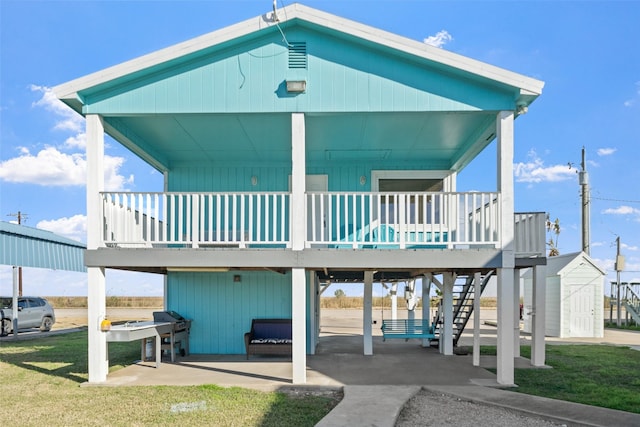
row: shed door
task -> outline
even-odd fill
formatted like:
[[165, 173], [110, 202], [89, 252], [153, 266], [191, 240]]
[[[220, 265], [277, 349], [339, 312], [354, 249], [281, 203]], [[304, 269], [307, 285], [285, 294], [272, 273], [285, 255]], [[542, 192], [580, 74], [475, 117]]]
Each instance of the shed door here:
[[592, 287], [583, 285], [571, 285], [570, 304], [570, 322], [569, 333], [571, 337], [592, 337], [594, 333], [594, 319], [595, 311], [593, 289]]

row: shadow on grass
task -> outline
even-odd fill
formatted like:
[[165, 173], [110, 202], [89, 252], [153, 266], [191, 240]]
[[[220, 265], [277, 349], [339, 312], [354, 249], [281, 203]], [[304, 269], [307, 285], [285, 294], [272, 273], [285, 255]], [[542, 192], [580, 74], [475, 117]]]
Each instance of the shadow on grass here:
[[[14, 341], [3, 341], [0, 351], [0, 361], [28, 370], [42, 374], [66, 379], [78, 383], [86, 382], [88, 369], [88, 342], [86, 330], [62, 335], [48, 336], [35, 339]], [[139, 357], [139, 343], [114, 343], [109, 345], [110, 366], [130, 364]]]
[[320, 388], [310, 388], [282, 387], [275, 396], [259, 425], [261, 427], [298, 426], [314, 426], [342, 400], [343, 396], [343, 391], [329, 388], [324, 389]]
[[[554, 368], [549, 370], [515, 369], [515, 383], [519, 386], [512, 391], [522, 393], [636, 413], [640, 413], [640, 398], [638, 392], [640, 385], [640, 352], [627, 347], [603, 345], [546, 345], [546, 364]], [[481, 346], [481, 355], [496, 355], [496, 346]], [[526, 358], [530, 357], [531, 347], [521, 345], [521, 355]]]

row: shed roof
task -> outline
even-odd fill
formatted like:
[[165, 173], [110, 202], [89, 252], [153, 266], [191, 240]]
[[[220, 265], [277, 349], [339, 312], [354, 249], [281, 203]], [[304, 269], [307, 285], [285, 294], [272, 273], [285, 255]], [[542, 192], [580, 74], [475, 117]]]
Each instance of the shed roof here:
[[557, 256], [547, 258], [547, 276], [564, 275], [571, 269], [574, 264], [581, 262], [586, 262], [605, 276], [606, 272], [599, 267], [590, 256], [583, 252], [578, 252]]
[[84, 259], [84, 252], [86, 245], [80, 242], [60, 236], [48, 231], [6, 222], [0, 222], [0, 264], [27, 267], [45, 268], [72, 271], [85, 272]]

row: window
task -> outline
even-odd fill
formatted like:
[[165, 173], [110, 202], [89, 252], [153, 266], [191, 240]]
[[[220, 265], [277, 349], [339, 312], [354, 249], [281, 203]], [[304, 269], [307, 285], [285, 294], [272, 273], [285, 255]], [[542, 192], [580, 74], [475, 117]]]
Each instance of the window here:
[[[432, 224], [440, 222], [441, 202], [440, 198], [435, 198], [431, 195], [417, 194], [411, 194], [409, 195], [399, 195], [383, 200], [381, 216], [381, 220], [386, 223], [395, 223], [397, 214], [398, 202], [400, 197], [405, 197], [405, 209], [407, 221], [412, 224]], [[443, 179], [425, 179], [415, 178], [413, 179], [379, 179], [378, 184], [379, 192], [388, 193], [408, 192], [412, 193], [433, 192], [443, 192]]]
[[[446, 210], [446, 201], [444, 193], [456, 191], [456, 173], [449, 170], [375, 170], [371, 172], [372, 178], [372, 191], [388, 194], [382, 202], [380, 220], [389, 223], [394, 223], [399, 215], [398, 205], [401, 199], [404, 203], [405, 213], [405, 221], [420, 228], [426, 225], [435, 224], [443, 225], [447, 221]], [[433, 194], [417, 194], [409, 195], [401, 193], [423, 193], [426, 192]], [[393, 195], [394, 192], [399, 194]]]

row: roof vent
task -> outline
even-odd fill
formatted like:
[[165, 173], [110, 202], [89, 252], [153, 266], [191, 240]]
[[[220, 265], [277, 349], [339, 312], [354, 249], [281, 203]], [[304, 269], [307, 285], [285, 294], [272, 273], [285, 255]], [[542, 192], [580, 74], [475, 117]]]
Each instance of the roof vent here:
[[306, 42], [289, 42], [288, 59], [288, 65], [289, 69], [307, 69], [307, 59]]

